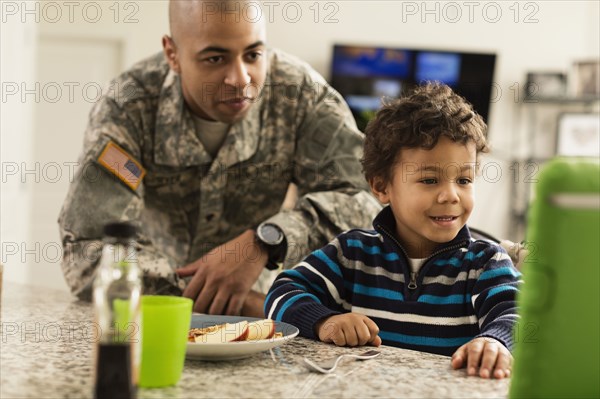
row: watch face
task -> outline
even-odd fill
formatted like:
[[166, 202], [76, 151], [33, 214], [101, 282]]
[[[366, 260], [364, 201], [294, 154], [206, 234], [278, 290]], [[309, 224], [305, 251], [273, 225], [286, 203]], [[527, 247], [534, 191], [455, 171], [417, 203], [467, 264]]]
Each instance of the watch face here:
[[282, 235], [280, 231], [276, 226], [267, 224], [261, 227], [261, 234], [263, 241], [267, 244], [272, 245], [276, 245], [281, 241]]

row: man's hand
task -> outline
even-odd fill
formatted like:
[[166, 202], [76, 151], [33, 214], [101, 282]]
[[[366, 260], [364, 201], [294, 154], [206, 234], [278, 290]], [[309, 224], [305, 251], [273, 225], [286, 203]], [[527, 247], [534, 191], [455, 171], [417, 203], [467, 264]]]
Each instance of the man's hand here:
[[485, 337], [480, 337], [474, 339], [457, 349], [452, 356], [451, 360], [452, 368], [457, 369], [467, 366], [467, 374], [471, 376], [477, 375], [477, 371], [479, 368], [479, 376], [483, 378], [489, 378], [493, 375], [494, 378], [501, 379], [510, 376], [513, 358], [509, 350], [501, 343], [493, 338]]
[[228, 242], [214, 249], [196, 261], [176, 271], [179, 277], [193, 276], [182, 295], [195, 301], [193, 311], [202, 313], [216, 314], [239, 315], [250, 290], [252, 286], [256, 281], [267, 262], [268, 256], [256, 243], [254, 237], [254, 231], [248, 230], [239, 236]]
[[253, 290], [251, 290], [247, 296], [242, 308], [241, 315], [244, 316], [259, 318], [265, 318], [264, 307], [264, 303], [266, 295]]
[[357, 313], [347, 313], [329, 317], [317, 324], [315, 328], [317, 334], [320, 340], [327, 343], [332, 342], [338, 346], [352, 346], [365, 345], [380, 346], [382, 342], [381, 338], [378, 336], [379, 330], [378, 326], [368, 317]]

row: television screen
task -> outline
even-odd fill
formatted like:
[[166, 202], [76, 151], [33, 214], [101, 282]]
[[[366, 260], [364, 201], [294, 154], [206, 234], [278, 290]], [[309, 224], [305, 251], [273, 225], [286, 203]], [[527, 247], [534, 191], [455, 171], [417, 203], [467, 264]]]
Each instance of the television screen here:
[[331, 75], [331, 85], [342, 94], [348, 103], [360, 129], [364, 130], [368, 122], [379, 108], [383, 97], [399, 98], [416, 86], [426, 81], [438, 81], [446, 84], [469, 101], [486, 122], [488, 120], [496, 55], [488, 53], [471, 53], [456, 51], [441, 51], [418, 49], [404, 49], [341, 45], [334, 45]]
[[460, 74], [461, 57], [457, 54], [446, 53], [422, 52], [417, 55], [416, 60], [415, 76], [417, 82], [428, 81], [439, 81], [451, 86], [455, 86], [458, 82]]

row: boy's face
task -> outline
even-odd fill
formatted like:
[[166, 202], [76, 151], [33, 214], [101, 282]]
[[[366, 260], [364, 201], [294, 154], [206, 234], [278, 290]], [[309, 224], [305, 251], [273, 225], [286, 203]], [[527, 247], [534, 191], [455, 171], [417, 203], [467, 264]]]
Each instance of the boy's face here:
[[474, 143], [462, 144], [456, 143], [443, 136], [432, 150], [420, 149], [402, 149], [394, 167], [391, 181], [378, 188], [376, 182], [371, 182], [372, 191], [382, 203], [389, 203], [393, 211], [397, 225], [396, 232], [410, 257], [421, 258], [429, 256], [437, 245], [454, 239], [459, 231], [466, 223], [473, 209], [473, 184], [476, 168], [476, 149]]

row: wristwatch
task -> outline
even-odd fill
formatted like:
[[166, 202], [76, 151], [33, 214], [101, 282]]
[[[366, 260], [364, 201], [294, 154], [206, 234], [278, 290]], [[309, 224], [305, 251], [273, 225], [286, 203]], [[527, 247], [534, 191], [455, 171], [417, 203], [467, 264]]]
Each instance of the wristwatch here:
[[255, 235], [257, 243], [268, 253], [268, 260], [265, 266], [268, 270], [275, 270], [279, 268], [278, 263], [284, 260], [287, 250], [287, 241], [284, 232], [275, 224], [263, 222], [256, 228]]

